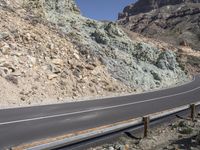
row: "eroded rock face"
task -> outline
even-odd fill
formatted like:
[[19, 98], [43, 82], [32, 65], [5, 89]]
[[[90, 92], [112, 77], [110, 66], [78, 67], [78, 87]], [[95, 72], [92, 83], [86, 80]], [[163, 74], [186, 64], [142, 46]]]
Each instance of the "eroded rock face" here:
[[106, 66], [113, 77], [121, 81], [127, 85], [147, 90], [153, 88], [168, 85], [175, 82], [178, 78], [178, 76], [182, 76], [181, 80], [185, 80], [184, 72], [180, 69], [178, 64], [176, 61], [176, 55], [169, 50], [163, 51], [144, 43], [137, 43], [136, 41], [132, 41], [116, 23], [110, 22], [101, 22], [89, 19], [84, 17], [79, 14], [74, 13], [66, 15], [66, 13], [57, 13], [54, 7], [50, 12], [47, 8], [46, 14], [47, 20], [54, 23], [58, 25], [59, 29], [69, 37], [78, 47], [81, 52], [86, 53], [82, 51], [86, 50], [94, 56], [100, 59], [105, 66]]
[[134, 4], [132, 4], [124, 8], [123, 13], [120, 13], [119, 15], [119, 19], [123, 19], [125, 15], [126, 16], [136, 15], [140, 13], [145, 13], [153, 10], [156, 9], [166, 6], [182, 4], [183, 3], [199, 3], [200, 1], [198, 0], [140, 0]]
[[[58, 99], [65, 97], [73, 97], [97, 95], [103, 95], [108, 93], [149, 90], [168, 86], [188, 80], [188, 77], [183, 70], [179, 67], [179, 63], [176, 60], [176, 54], [169, 49], [161, 50], [158, 48], [145, 43], [131, 40], [123, 30], [115, 22], [102, 22], [86, 18], [81, 15], [73, 0], [1, 0], [0, 3], [0, 34], [0, 65], [0, 78], [10, 85], [18, 86], [21, 94], [17, 93], [22, 96], [20, 101], [24, 102], [34, 100], [32, 97], [42, 97], [39, 99], [49, 98], [47, 99], [58, 97]], [[29, 89], [35, 93], [27, 92], [26, 89]], [[37, 96], [40, 91], [42, 96]], [[24, 91], [24, 85], [28, 85]]]
[[119, 13], [119, 19], [118, 23], [123, 26], [132, 31], [137, 32], [149, 37], [158, 38], [173, 44], [180, 45], [189, 46], [196, 50], [200, 50], [200, 1], [198, 0], [140, 0], [134, 4], [128, 6], [124, 8], [123, 13]]
[[121, 81], [127, 85], [147, 90], [149, 89], [161, 87], [172, 84], [178, 81], [178, 83], [181, 75], [181, 81], [185, 81], [186, 77], [184, 73], [181, 69], [176, 61], [176, 55], [169, 50], [163, 51], [144, 43], [137, 43], [136, 41], [132, 41], [116, 23], [110, 22], [101, 22], [89, 19], [82, 16], [77, 9], [77, 7], [74, 2], [74, 0], [58, 0], [60, 1], [48, 0], [42, 1], [40, 0], [38, 4], [40, 7], [35, 8], [41, 9], [44, 14], [44, 19], [56, 25], [61, 32], [67, 37], [70, 38], [82, 54], [82, 57], [86, 57], [88, 60], [92, 60], [92, 56], [98, 58], [106, 66], [113, 77]]

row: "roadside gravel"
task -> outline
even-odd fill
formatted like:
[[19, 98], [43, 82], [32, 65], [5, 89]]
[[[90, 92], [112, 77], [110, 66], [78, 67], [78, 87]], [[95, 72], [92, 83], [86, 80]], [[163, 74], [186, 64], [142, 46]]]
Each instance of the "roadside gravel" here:
[[149, 134], [148, 138], [141, 139], [141, 135], [133, 135], [132, 137], [128, 136], [123, 136], [121, 137], [116, 141], [112, 143], [106, 144], [102, 146], [88, 149], [91, 150], [200, 150], [200, 111], [195, 121], [195, 122], [189, 121], [191, 120], [180, 119], [172, 123], [169, 123], [162, 126], [158, 128], [152, 129]]

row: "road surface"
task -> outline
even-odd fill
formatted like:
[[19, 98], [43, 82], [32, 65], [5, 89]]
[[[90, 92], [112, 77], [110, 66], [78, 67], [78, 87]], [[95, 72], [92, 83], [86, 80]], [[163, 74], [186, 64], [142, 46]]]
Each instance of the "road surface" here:
[[90, 101], [71, 103], [60, 104], [52, 105], [21, 108], [8, 109], [0, 110], [0, 149], [8, 148], [14, 146], [39, 140], [74, 132], [97, 127], [131, 119], [139, 117], [153, 113], [158, 112], [196, 102], [200, 101], [200, 77], [196, 76], [194, 81], [184, 85], [168, 89], [146, 93], [141, 94], [118, 97], [109, 98]]

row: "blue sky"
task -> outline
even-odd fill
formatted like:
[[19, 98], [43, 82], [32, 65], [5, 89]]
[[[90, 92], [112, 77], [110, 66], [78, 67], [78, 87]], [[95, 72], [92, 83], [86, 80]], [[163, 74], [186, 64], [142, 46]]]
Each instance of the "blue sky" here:
[[122, 12], [123, 8], [129, 4], [133, 3], [136, 0], [75, 0], [81, 10], [82, 14], [87, 17], [98, 20], [112, 20], [112, 21], [116, 20], [119, 12]]

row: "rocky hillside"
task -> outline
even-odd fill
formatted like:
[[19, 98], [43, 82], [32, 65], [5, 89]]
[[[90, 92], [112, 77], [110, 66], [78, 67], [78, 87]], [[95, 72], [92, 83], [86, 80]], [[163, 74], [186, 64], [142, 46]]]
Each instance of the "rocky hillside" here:
[[158, 39], [161, 39], [166, 42], [176, 45], [188, 46], [196, 50], [200, 50], [200, 0], [138, 0], [137, 2], [128, 6], [124, 8], [123, 12], [119, 14], [119, 19], [118, 23], [131, 31], [140, 33], [146, 36]]
[[52, 0], [0, 0], [0, 80], [2, 84], [0, 88], [0, 93], [1, 97], [0, 102], [2, 106], [39, 104], [44, 103], [67, 102], [70, 98], [77, 99], [78, 97], [103, 96], [125, 92], [133, 92], [165, 87], [184, 82], [189, 78], [182, 69], [180, 65], [177, 61], [177, 57], [175, 53], [169, 49], [160, 49], [157, 47], [141, 41], [133, 40], [115, 23], [111, 22], [100, 22], [83, 17], [73, 0], [62, 0], [58, 1]]

